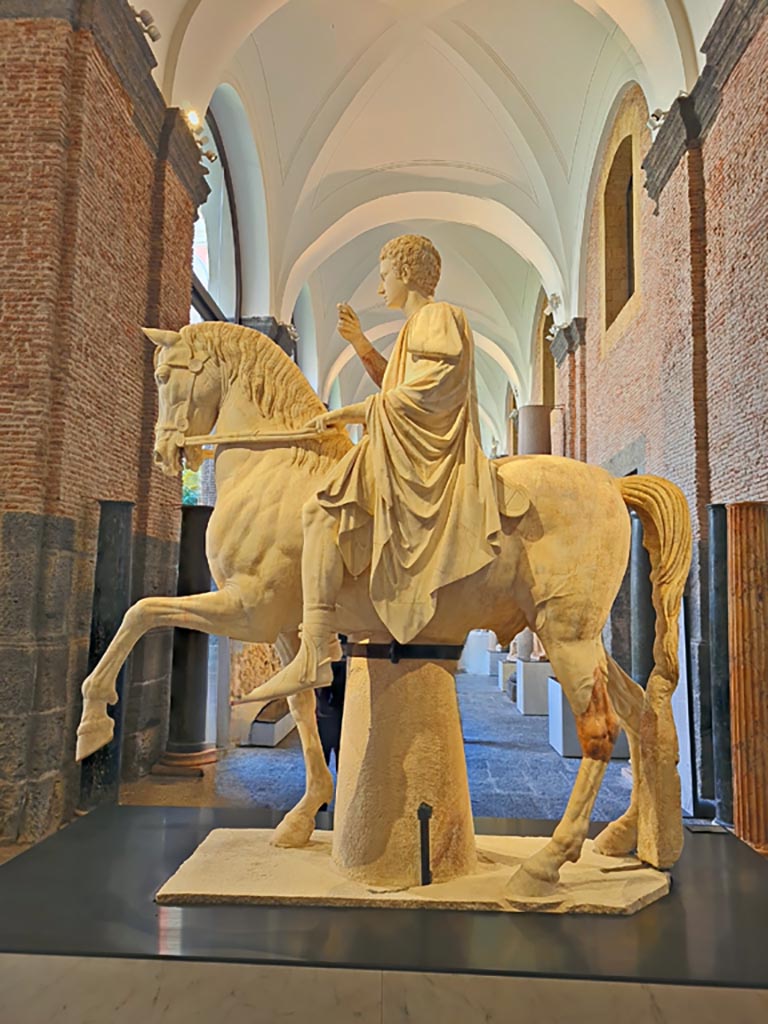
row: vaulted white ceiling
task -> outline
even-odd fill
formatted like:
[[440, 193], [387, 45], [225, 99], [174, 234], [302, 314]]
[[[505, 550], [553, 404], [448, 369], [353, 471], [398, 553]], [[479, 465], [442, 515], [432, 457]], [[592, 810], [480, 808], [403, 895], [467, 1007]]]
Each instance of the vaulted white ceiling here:
[[[560, 297], [556, 320], [565, 323], [578, 313], [585, 208], [600, 141], [617, 98], [631, 81], [641, 84], [651, 109], [667, 109], [681, 90], [689, 90], [701, 69], [700, 46], [720, 7], [719, 0], [228, 0], [154, 0], [152, 9], [163, 36], [155, 46], [158, 80], [169, 103], [204, 111], [222, 83], [238, 94], [244, 113], [224, 130], [226, 148], [255, 154], [237, 180], [241, 232], [260, 239], [259, 252], [244, 260], [246, 315], [269, 312], [288, 320], [302, 294], [302, 322], [315, 321], [305, 332], [303, 359], [325, 397], [333, 390], [346, 404], [369, 392], [369, 383], [335, 331], [335, 303], [347, 299], [359, 310], [365, 329], [385, 351], [398, 326], [376, 295], [376, 258], [383, 241], [407, 230], [430, 235], [442, 253], [445, 270], [437, 295], [466, 308], [478, 341], [478, 385], [486, 440], [505, 437], [504, 414], [507, 387], [512, 384], [521, 403], [531, 400], [532, 338], [541, 292]], [[226, 137], [251, 131], [252, 141]]]

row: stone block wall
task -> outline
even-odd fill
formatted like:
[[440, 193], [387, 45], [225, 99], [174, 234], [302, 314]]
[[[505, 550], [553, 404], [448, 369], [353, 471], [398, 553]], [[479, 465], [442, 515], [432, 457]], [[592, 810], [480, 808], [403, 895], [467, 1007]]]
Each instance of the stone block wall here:
[[[0, 376], [0, 404], [4, 425], [2, 504], [0, 508], [0, 568], [5, 584], [0, 600], [0, 841], [35, 840], [72, 815], [79, 795], [79, 769], [73, 762], [74, 734], [80, 711], [80, 689], [87, 663], [100, 499], [134, 501], [133, 597], [175, 591], [180, 486], [152, 469], [151, 451], [155, 404], [151, 348], [138, 330], [142, 324], [176, 329], [188, 321], [193, 221], [206, 192], [196, 145], [178, 111], [167, 110], [150, 74], [155, 60], [125, 0], [19, 0], [0, 9], [0, 89], [4, 109], [12, 114], [12, 143], [0, 153], [6, 244], [0, 255], [3, 372]], [[171, 637], [160, 633], [144, 642], [132, 660], [124, 759], [128, 775], [147, 768], [163, 747], [166, 729]]]
[[[641, 184], [644, 176], [641, 166], [651, 146], [647, 107], [642, 92], [635, 86], [624, 97], [611, 130], [591, 216], [587, 259], [585, 369], [587, 413], [583, 423], [588, 461], [604, 466], [619, 475], [635, 472], [656, 474], [671, 479], [684, 491], [691, 511], [696, 551], [688, 590], [692, 671], [697, 683], [694, 689], [694, 714], [700, 791], [711, 791], [711, 727], [705, 621], [701, 619], [707, 596], [701, 570], [706, 563], [700, 544], [706, 517], [706, 487], [698, 457], [706, 452], [706, 436], [697, 431], [696, 405], [705, 399], [697, 373], [697, 354], [701, 342], [697, 287], [702, 277], [698, 258], [704, 241], [692, 230], [691, 196], [703, 187], [691, 154], [685, 153], [666, 184], [658, 208]], [[632, 135], [634, 149], [636, 290], [610, 327], [605, 326], [602, 280], [604, 276], [603, 182], [616, 148], [627, 135]]]

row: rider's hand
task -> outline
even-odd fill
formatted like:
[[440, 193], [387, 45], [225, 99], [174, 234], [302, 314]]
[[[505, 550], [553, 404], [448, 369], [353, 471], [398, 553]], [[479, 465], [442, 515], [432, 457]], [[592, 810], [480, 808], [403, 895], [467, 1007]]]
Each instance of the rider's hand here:
[[305, 425], [305, 429], [310, 430], [308, 431], [314, 430], [320, 433], [329, 428], [332, 424], [329, 419], [333, 414], [329, 412], [309, 420]]
[[327, 412], [308, 421], [304, 428], [308, 430], [315, 430], [320, 433], [327, 429], [334, 427], [343, 427], [350, 424], [365, 423], [365, 402], [354, 405], [346, 406]]
[[338, 316], [337, 330], [341, 337], [352, 344], [356, 349], [360, 346], [365, 344], [367, 340], [362, 330], [359, 318], [351, 306], [345, 303], [337, 304]]

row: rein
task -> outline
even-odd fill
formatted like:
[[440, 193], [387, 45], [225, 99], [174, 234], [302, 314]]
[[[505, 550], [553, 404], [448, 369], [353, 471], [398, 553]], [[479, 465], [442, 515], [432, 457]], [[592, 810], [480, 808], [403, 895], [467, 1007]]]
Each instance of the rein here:
[[[302, 441], [323, 441], [338, 433], [332, 427], [321, 430], [303, 428], [295, 431], [265, 432], [258, 431], [228, 434], [185, 436], [183, 432], [188, 426], [189, 410], [192, 400], [195, 381], [210, 357], [210, 353], [203, 353], [190, 359], [188, 363], [177, 363], [167, 362], [158, 367], [158, 374], [164, 369], [183, 369], [191, 373], [192, 377], [189, 390], [177, 423], [169, 423], [159, 424], [156, 428], [156, 433], [165, 432], [175, 434], [175, 443], [178, 448], [231, 445], [256, 443], [269, 445]], [[203, 451], [203, 459], [214, 458], [214, 451]]]
[[[184, 443], [179, 447], [199, 447], [207, 445], [216, 446], [234, 444], [247, 444], [251, 443], [278, 444], [284, 442], [310, 440], [321, 441], [337, 433], [331, 429], [327, 428], [322, 431], [304, 429], [295, 431], [273, 432], [257, 432], [215, 435], [200, 435], [184, 437]], [[213, 456], [212, 452], [203, 454], [209, 458]]]

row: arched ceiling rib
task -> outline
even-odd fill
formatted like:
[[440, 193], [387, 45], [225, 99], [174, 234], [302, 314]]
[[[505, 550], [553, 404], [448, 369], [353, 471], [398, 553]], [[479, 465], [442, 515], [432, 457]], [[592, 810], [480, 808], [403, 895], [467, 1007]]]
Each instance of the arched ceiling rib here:
[[380, 197], [351, 210], [310, 243], [288, 270], [283, 287], [280, 311], [283, 318], [290, 317], [298, 294], [304, 282], [317, 267], [350, 241], [374, 227], [404, 219], [431, 219], [470, 226], [500, 239], [536, 268], [548, 292], [564, 293], [563, 277], [558, 262], [537, 233], [514, 211], [493, 200], [465, 194], [416, 191], [408, 193]]
[[[446, 266], [446, 299], [465, 305], [478, 337], [478, 378], [487, 415], [498, 420], [500, 395], [515, 372], [519, 401], [527, 401], [531, 378], [529, 342], [540, 289], [559, 296], [560, 323], [581, 312], [578, 295], [585, 210], [601, 137], [617, 96], [633, 81], [640, 84], [651, 108], [667, 109], [680, 90], [690, 89], [701, 68], [700, 46], [720, 6], [716, 0], [426, 0], [165, 0], [156, 17], [164, 38], [156, 45], [157, 77], [169, 102], [204, 110], [221, 81], [235, 86], [243, 101], [261, 161], [268, 227], [269, 298], [260, 288], [254, 302], [270, 305], [257, 311], [290, 319], [302, 288], [315, 316], [319, 378], [328, 388], [344, 373], [345, 390], [361, 388], [334, 332], [336, 300], [355, 297], [371, 330], [386, 330], [391, 315], [377, 306], [372, 281], [378, 250], [387, 232], [426, 223], [438, 239]], [[254, 185], [244, 173], [238, 185], [245, 209], [253, 206]]]

